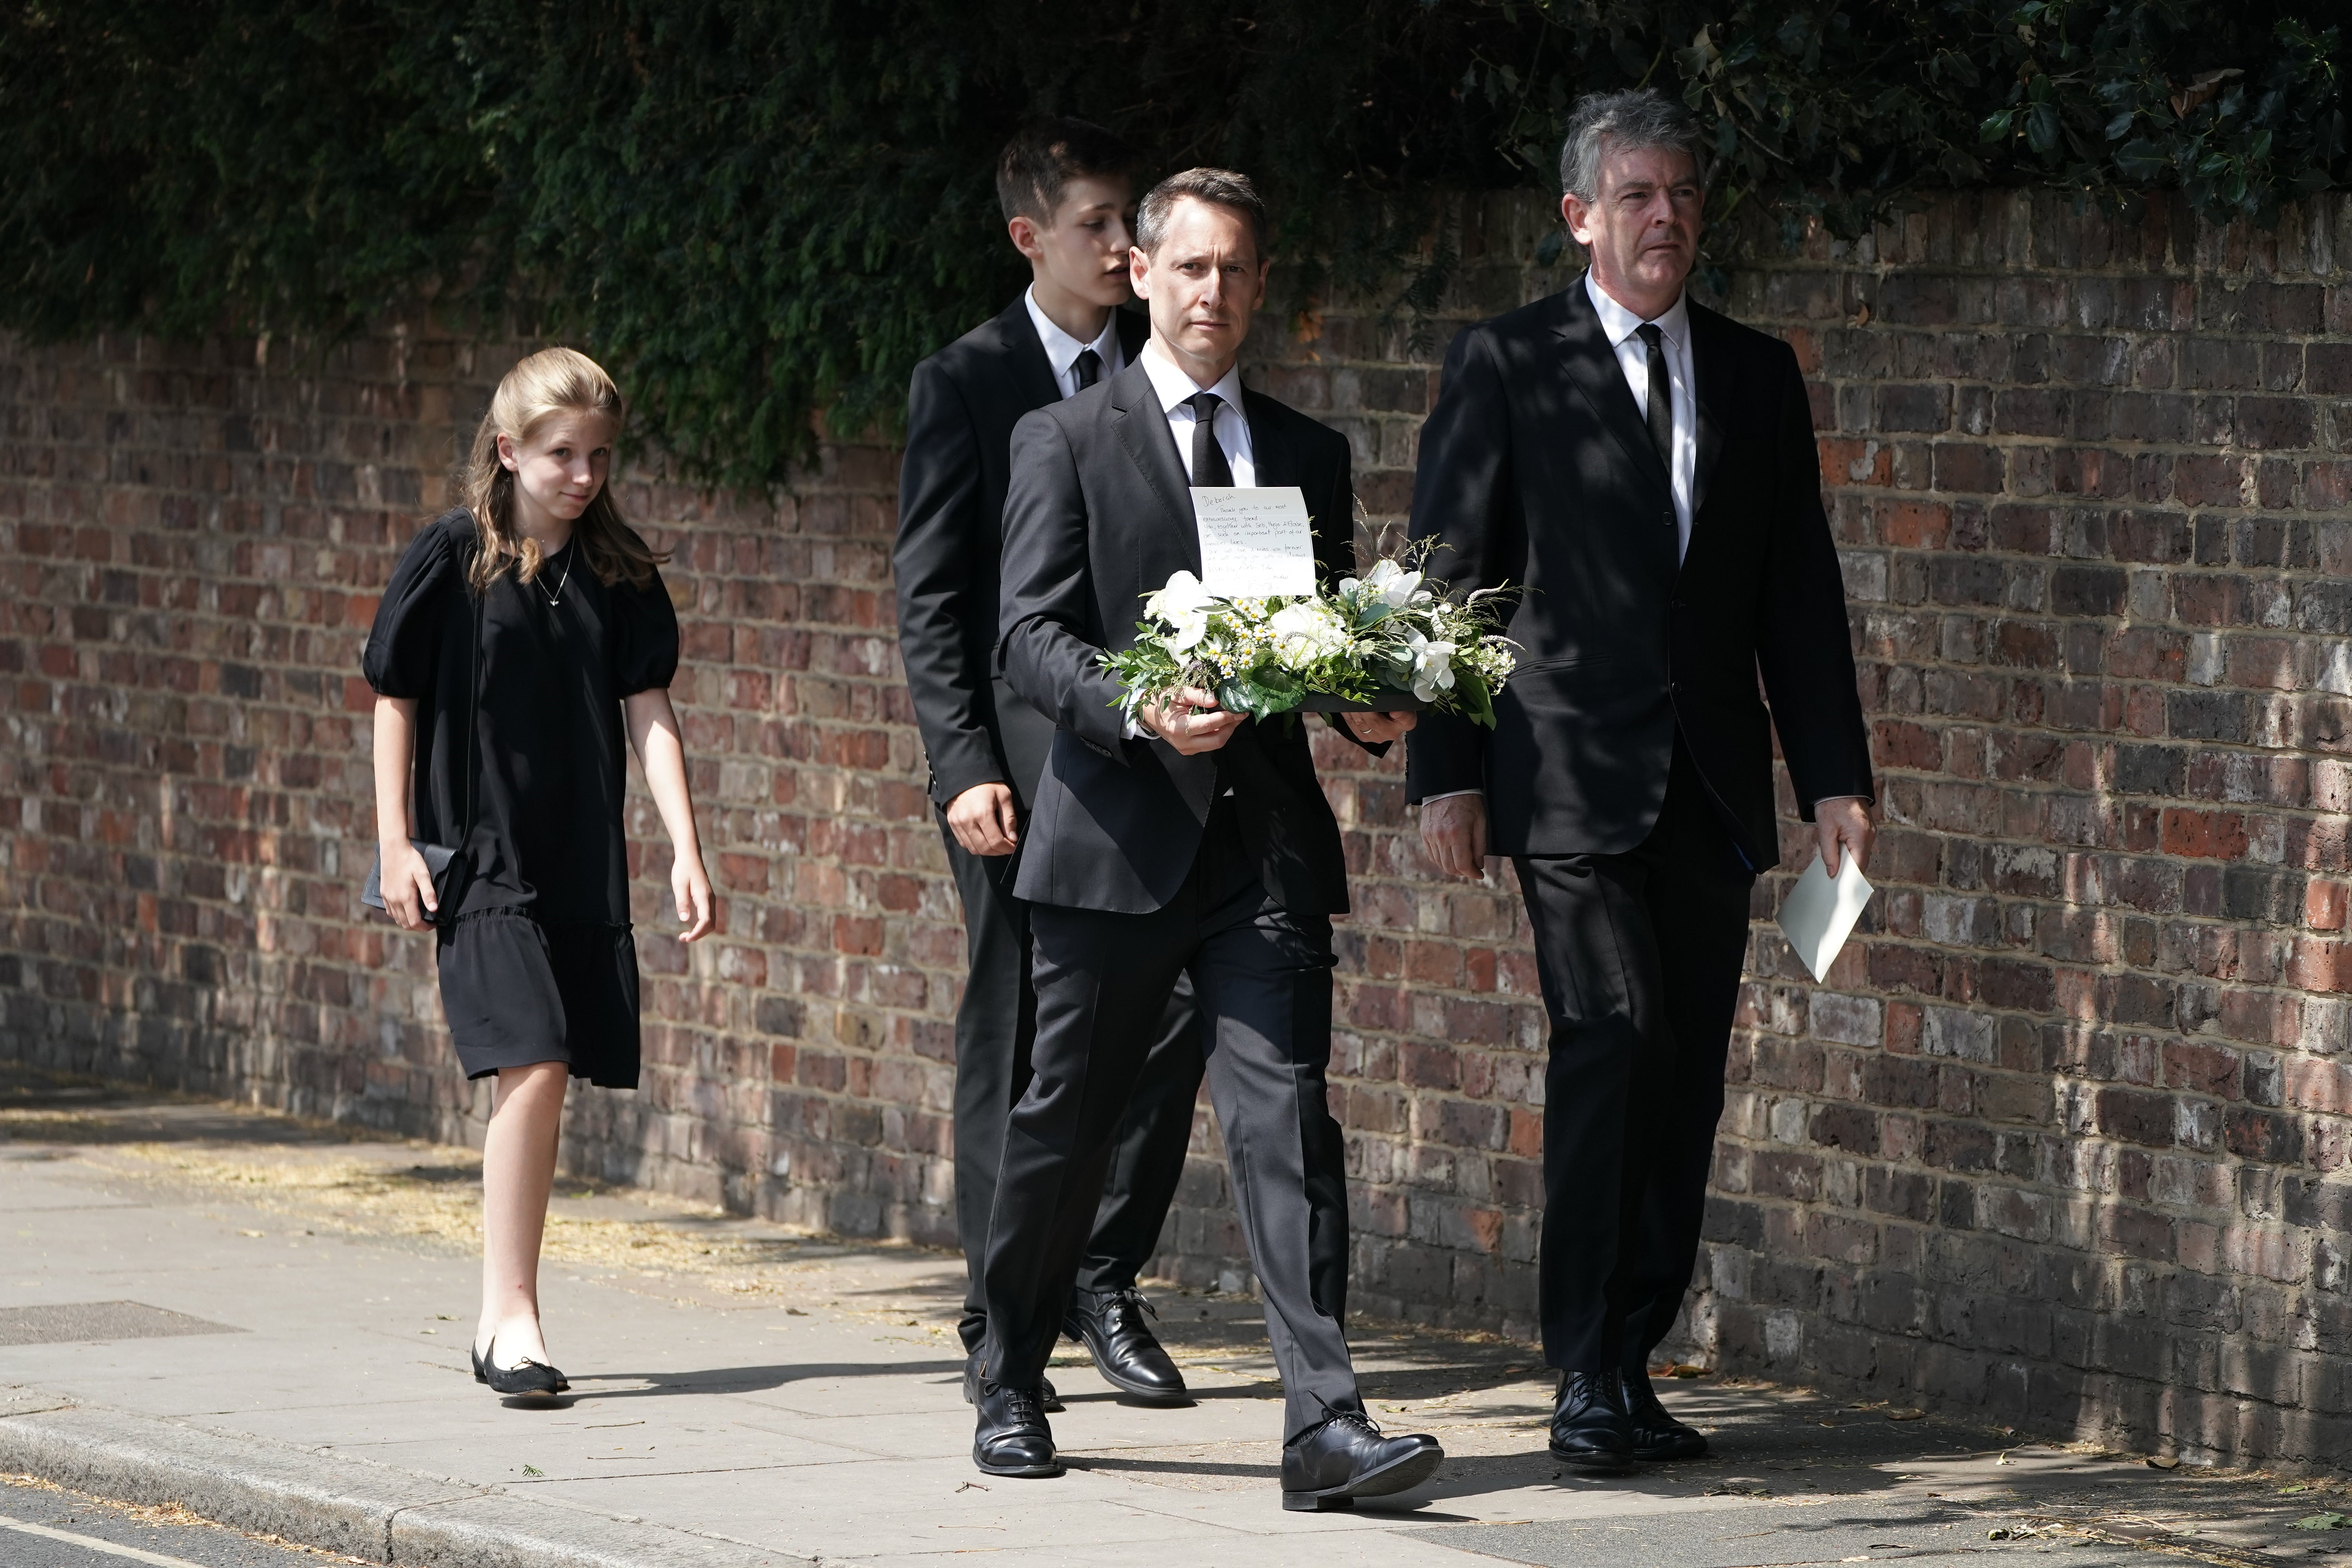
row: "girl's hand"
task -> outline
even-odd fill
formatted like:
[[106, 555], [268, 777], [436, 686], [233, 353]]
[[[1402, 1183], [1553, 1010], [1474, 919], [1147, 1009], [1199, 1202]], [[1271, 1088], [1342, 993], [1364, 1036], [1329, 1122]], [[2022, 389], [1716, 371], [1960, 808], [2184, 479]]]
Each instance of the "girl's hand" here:
[[698, 941], [709, 932], [713, 923], [715, 900], [712, 889], [698, 855], [688, 854], [675, 858], [672, 873], [672, 886], [677, 917], [690, 927], [677, 938], [683, 944]]
[[387, 911], [401, 929], [414, 932], [428, 929], [438, 908], [431, 874], [422, 855], [405, 837], [384, 841], [380, 847], [381, 862], [380, 887]]

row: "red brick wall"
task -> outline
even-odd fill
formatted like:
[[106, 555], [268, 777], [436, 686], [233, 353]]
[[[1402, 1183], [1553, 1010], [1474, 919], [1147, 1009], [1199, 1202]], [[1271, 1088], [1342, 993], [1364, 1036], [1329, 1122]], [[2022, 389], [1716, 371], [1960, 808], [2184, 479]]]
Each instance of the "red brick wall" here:
[[[1688, 1355], [2015, 1423], [2233, 1458], [2330, 1459], [2352, 1449], [2352, 1321], [2344, 811], [2352, 788], [2352, 221], [2337, 201], [2290, 214], [2276, 232], [2200, 229], [2167, 206], [2116, 223], [2051, 197], [1949, 200], [1855, 248], [1814, 242], [1735, 272], [1729, 309], [1795, 342], [1811, 378], [1886, 800], [1878, 904], [1826, 987], [1811, 986], [1766, 921], [1758, 925]], [[446, 495], [445, 468], [514, 346], [458, 343], [414, 321], [320, 355], [247, 342], [0, 346], [0, 658], [9, 785], [0, 806], [0, 1051], [462, 1140], [479, 1126], [440, 1040], [427, 948], [355, 914], [372, 834], [359, 640], [394, 552]], [[574, 1164], [850, 1233], [947, 1240], [950, 1025], [961, 947], [890, 635], [891, 457], [847, 446], [773, 503], [713, 501], [638, 473], [622, 487], [628, 512], [678, 553], [669, 574], [689, 631], [680, 696], [725, 918], [720, 936], [688, 952], [667, 941], [654, 818], [636, 806], [649, 1072], [639, 1094], [584, 1096], [568, 1145]], [[1515, 893], [1441, 884], [1421, 871], [1394, 764], [1361, 769], [1324, 752], [1358, 878], [1358, 916], [1344, 925], [1335, 1081], [1357, 1185], [1357, 1301], [1381, 1313], [1527, 1333], [1531, 1328], [1543, 1024]], [[1351, 434], [1368, 507], [1400, 513], [1437, 358], [1454, 325], [1566, 281], [1530, 268], [1541, 211], [1506, 200], [1469, 212], [1447, 319], [1422, 323], [1331, 307], [1269, 356], [1258, 381]], [[1202, 1282], [1240, 1267], [1206, 1114], [1161, 1268]]]

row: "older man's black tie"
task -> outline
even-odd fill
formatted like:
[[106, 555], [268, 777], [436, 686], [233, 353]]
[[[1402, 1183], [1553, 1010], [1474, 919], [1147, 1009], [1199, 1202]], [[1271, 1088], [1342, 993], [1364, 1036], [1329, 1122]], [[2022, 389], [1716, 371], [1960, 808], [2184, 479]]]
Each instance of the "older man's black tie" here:
[[1224, 401], [1213, 392], [1200, 392], [1186, 400], [1195, 415], [1192, 442], [1192, 482], [1194, 487], [1232, 487], [1234, 481], [1228, 460], [1214, 434], [1214, 415]]
[[1674, 418], [1668, 363], [1661, 330], [1654, 322], [1644, 322], [1636, 329], [1647, 350], [1646, 421], [1651, 441], [1671, 483], [1674, 468]]

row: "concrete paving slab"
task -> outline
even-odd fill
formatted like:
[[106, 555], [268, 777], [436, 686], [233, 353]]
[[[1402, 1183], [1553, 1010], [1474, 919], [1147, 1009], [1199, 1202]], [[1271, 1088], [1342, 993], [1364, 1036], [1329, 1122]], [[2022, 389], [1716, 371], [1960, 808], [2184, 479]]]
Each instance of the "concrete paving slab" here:
[[222, 1335], [0, 1344], [0, 1461], [128, 1497], [201, 1498], [223, 1518], [270, 1520], [394, 1562], [443, 1564], [910, 1563], [982, 1552], [1024, 1562], [1295, 1566], [1300, 1552], [1342, 1551], [1363, 1563], [1500, 1561], [1727, 1568], [2025, 1551], [2100, 1564], [2153, 1548], [2242, 1568], [2331, 1563], [2343, 1534], [2294, 1531], [2293, 1521], [2340, 1490], [2284, 1494], [2288, 1479], [2151, 1470], [2137, 1457], [2018, 1445], [2018, 1436], [1717, 1377], [1669, 1384], [1666, 1401], [1712, 1436], [1710, 1458], [1601, 1480], [1562, 1471], [1543, 1448], [1551, 1384], [1528, 1347], [1362, 1322], [1353, 1328], [1368, 1403], [1391, 1427], [1437, 1432], [1450, 1456], [1433, 1481], [1386, 1506], [1321, 1517], [1283, 1513], [1276, 1499], [1280, 1403], [1256, 1304], [1242, 1298], [1162, 1293], [1162, 1332], [1200, 1397], [1185, 1410], [1123, 1405], [1073, 1347], [1052, 1370], [1070, 1409], [1055, 1422], [1072, 1469], [1053, 1482], [992, 1480], [972, 1469], [954, 1323], [962, 1268], [944, 1254], [804, 1237], [650, 1195], [565, 1180], [555, 1205], [544, 1284], [551, 1346], [575, 1393], [549, 1409], [503, 1403], [470, 1381], [464, 1359], [477, 1288], [471, 1155], [192, 1102], [0, 1072], [0, 1204], [15, 1233], [0, 1309], [125, 1300], [240, 1331]]

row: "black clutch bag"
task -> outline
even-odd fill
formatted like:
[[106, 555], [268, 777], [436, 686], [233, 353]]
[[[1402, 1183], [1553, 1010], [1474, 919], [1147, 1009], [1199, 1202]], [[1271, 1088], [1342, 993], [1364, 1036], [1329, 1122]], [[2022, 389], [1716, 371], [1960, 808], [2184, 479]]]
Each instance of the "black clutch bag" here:
[[[433, 883], [437, 908], [431, 920], [436, 926], [453, 920], [456, 901], [463, 893], [461, 865], [456, 848], [413, 837], [409, 841], [425, 861]], [[361, 895], [361, 902], [380, 910], [386, 908], [381, 889], [381, 853], [379, 849], [367, 875]]]
[[[437, 908], [430, 913], [430, 923], [437, 927], [454, 923], [470, 870], [470, 861], [459, 855], [458, 847], [411, 837], [409, 841], [424, 858], [434, 887]], [[476, 595], [472, 628], [472, 668], [467, 716], [466, 808], [458, 846], [469, 845], [476, 824], [477, 794], [476, 760], [480, 690], [480, 647], [485, 593]], [[373, 858], [360, 896], [362, 904], [378, 910], [386, 910], [381, 886], [382, 862], [380, 847]]]

